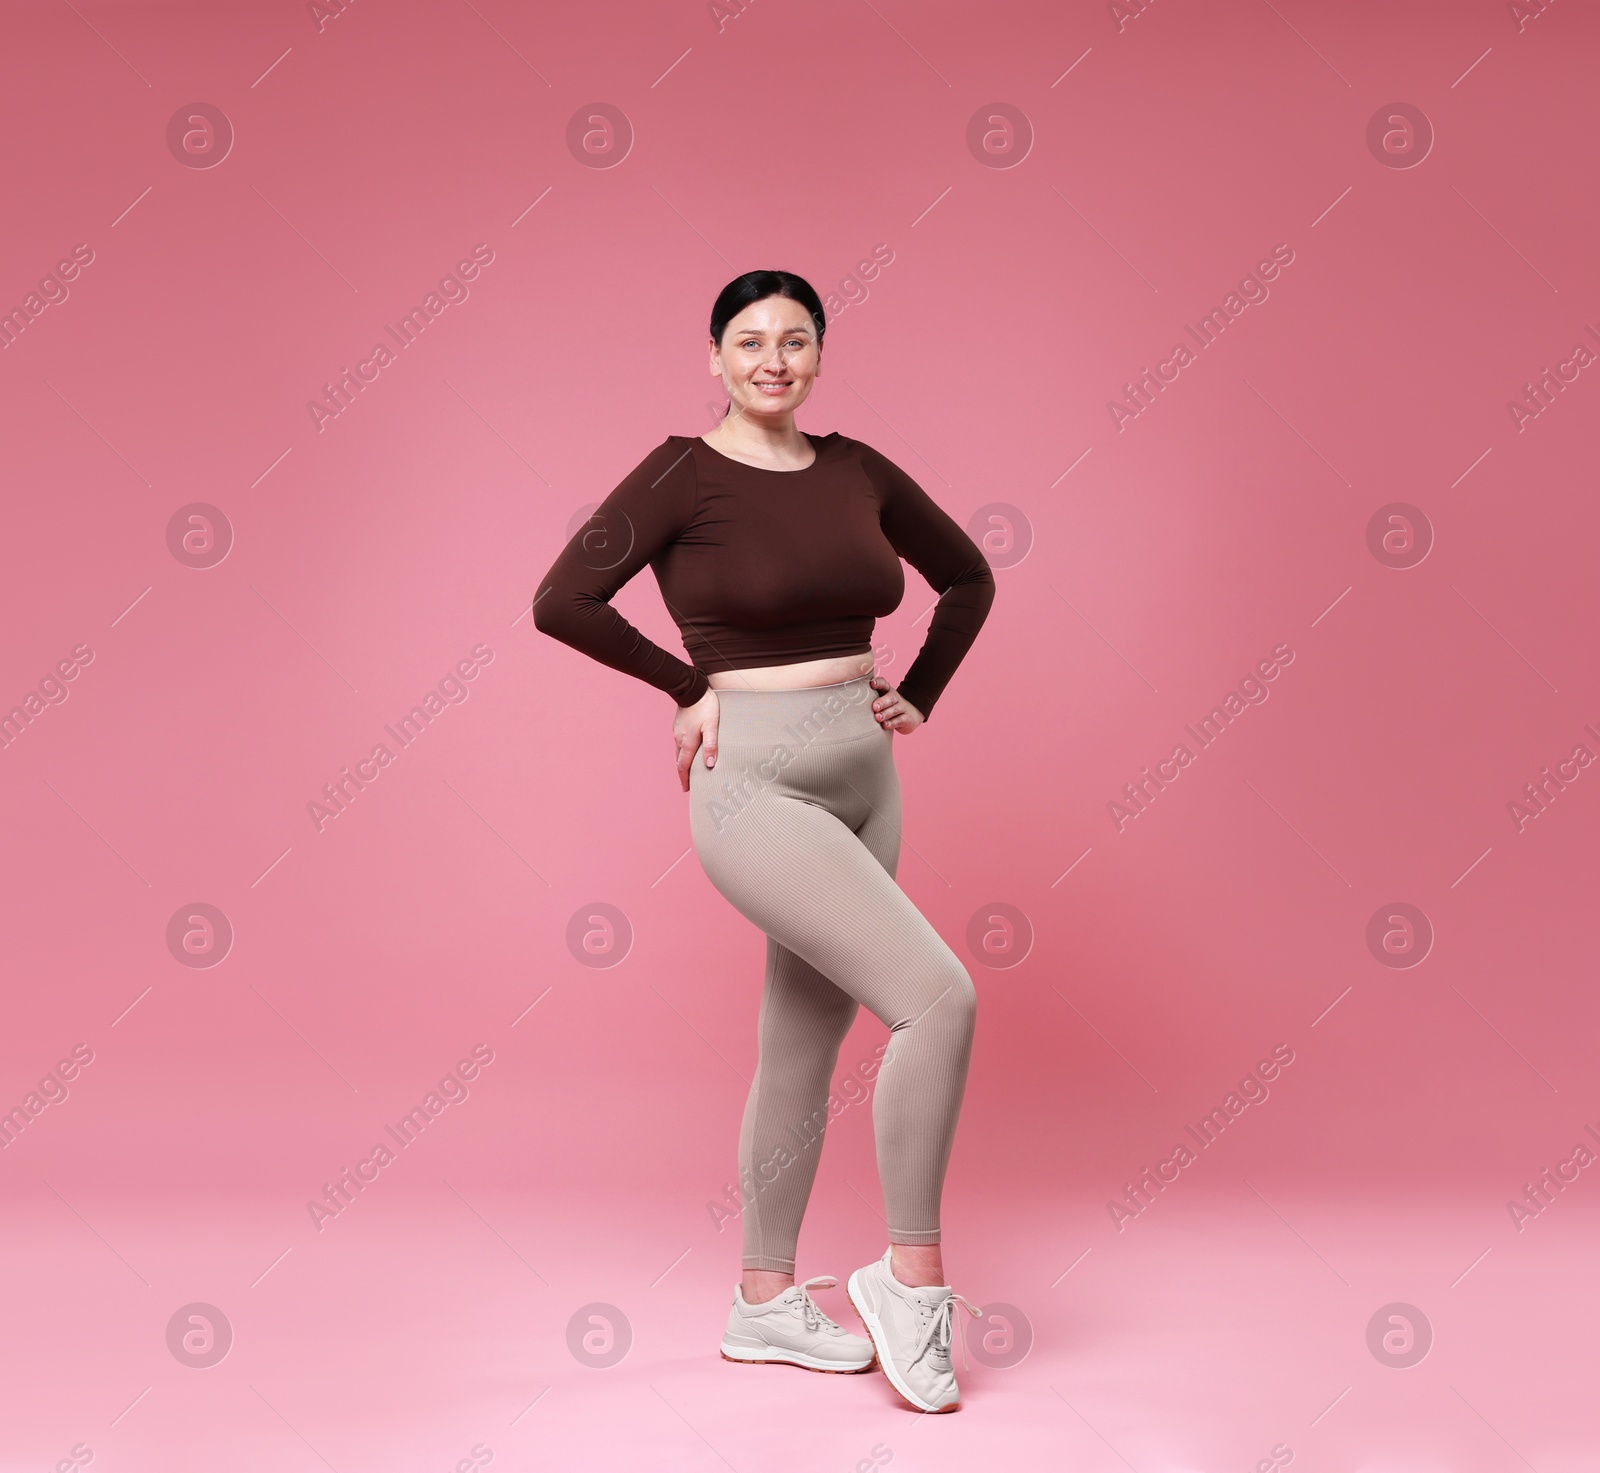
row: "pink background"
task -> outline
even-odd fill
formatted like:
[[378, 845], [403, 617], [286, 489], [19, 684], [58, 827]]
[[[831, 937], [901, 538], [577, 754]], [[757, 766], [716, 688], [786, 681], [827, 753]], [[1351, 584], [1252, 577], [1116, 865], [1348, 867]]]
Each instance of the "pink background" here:
[[[7, 973], [0, 1106], [9, 1111], [80, 1043], [94, 1060], [0, 1152], [4, 1237], [3, 1468], [214, 1469], [627, 1468], [946, 1468], [1474, 1470], [1591, 1468], [1598, 1162], [1519, 1229], [1506, 1205], [1596, 1129], [1595, 769], [1519, 829], [1507, 806], [1598, 727], [1594, 362], [1520, 428], [1508, 406], [1600, 329], [1595, 78], [1600, 20], [1571, 2], [1519, 22], [1504, 3], [1155, 2], [1121, 20], [1104, 4], [754, 3], [718, 24], [704, 4], [354, 3], [319, 26], [303, 4], [11, 3], [7, 8], [7, 202], [0, 307], [27, 320], [0, 358], [7, 455], [0, 708], [17, 706], [79, 644], [94, 657], [0, 754]], [[946, 1192], [946, 1261], [955, 1289], [1002, 1315], [974, 1329], [960, 1415], [919, 1419], [877, 1377], [821, 1377], [716, 1358], [740, 1245], [707, 1211], [729, 1181], [753, 1049], [764, 942], [700, 872], [673, 766], [670, 699], [537, 633], [527, 606], [571, 526], [665, 435], [709, 429], [721, 389], [704, 368], [707, 311], [728, 278], [759, 265], [795, 270], [840, 302], [802, 429], [855, 435], [903, 466], [990, 550], [999, 587], [992, 616], [926, 729], [895, 743], [907, 808], [901, 883], [971, 966], [982, 999], [973, 1071]], [[801, 1246], [800, 1273], [845, 1275], [883, 1251], [868, 1107], [834, 1123]], [[1120, 831], [1107, 807], [1278, 644], [1295, 652], [1269, 693]], [[494, 1061], [321, 1232], [306, 1204], [479, 1044]], [[494, 255], [460, 299], [320, 431], [307, 407], [482, 242]], [[435, 723], [319, 832], [306, 807], [478, 645], [493, 655]], [[1295, 1062], [1133, 1221], [1107, 1210], [1278, 1044]], [[1293, 262], [1120, 430], [1109, 408], [1280, 244]], [[1400, 902], [1425, 915], [1434, 940], [1419, 965], [1386, 967], [1367, 943], [1369, 920]], [[210, 1368], [168, 1350], [168, 1320], [196, 1301], [222, 1312], [234, 1342]], [[167, 926], [200, 902], [227, 917], [233, 944], [216, 966], [180, 965]], [[1405, 1368], [1368, 1349], [1368, 1322], [1397, 1302], [1432, 1327], [1428, 1356]], [[226, 558], [197, 568], [169, 550], [168, 524], [194, 502], [232, 531]], [[917, 577], [877, 638], [892, 678], [919, 646], [933, 594]], [[1397, 502], [1432, 539], [1422, 562], [1390, 567], [1369, 548], [1368, 524]], [[633, 1339], [609, 1368], [568, 1349], [569, 1320], [600, 1302]], [[232, 147], [178, 159], [167, 126], [199, 100], [227, 117]], [[628, 120], [627, 156], [569, 149], [567, 123], [602, 102]], [[1429, 148], [1369, 148], [1369, 120], [1401, 103], [1426, 118]], [[648, 574], [616, 600], [653, 638], [682, 650]], [[60, 300], [29, 319], [27, 296], [81, 242], [94, 253]], [[568, 938], [592, 913], [624, 918], [596, 968]], [[1027, 126], [997, 153], [966, 143], [997, 102]], [[883, 1037], [865, 1012], [840, 1056], [841, 1077]], [[973, 949], [996, 915], [1015, 944]], [[820, 1301], [854, 1329], [841, 1288]]]

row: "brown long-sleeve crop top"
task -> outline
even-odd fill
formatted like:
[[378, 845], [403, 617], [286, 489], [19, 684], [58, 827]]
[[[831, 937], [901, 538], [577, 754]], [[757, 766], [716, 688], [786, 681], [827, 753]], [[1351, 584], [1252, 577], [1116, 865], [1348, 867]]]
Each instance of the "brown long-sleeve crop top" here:
[[[696, 436], [670, 436], [621, 481], [558, 555], [533, 601], [536, 628], [691, 705], [704, 696], [708, 673], [868, 652], [875, 620], [896, 610], [904, 594], [903, 556], [940, 595], [921, 649], [896, 688], [926, 718], [975, 639], [994, 599], [994, 575], [979, 548], [912, 478], [871, 447], [835, 432], [812, 439], [814, 463], [796, 471], [769, 470], [726, 457]], [[648, 563], [693, 663], [686, 663], [650, 640], [609, 605], [610, 598]]]

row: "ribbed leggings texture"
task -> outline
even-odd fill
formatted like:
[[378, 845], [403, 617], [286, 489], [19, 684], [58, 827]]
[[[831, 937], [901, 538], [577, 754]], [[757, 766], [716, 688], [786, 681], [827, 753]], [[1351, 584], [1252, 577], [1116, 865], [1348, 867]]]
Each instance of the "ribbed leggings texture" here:
[[793, 1272], [800, 1223], [812, 1188], [829, 1113], [830, 1082], [844, 1036], [863, 1005], [891, 1031], [873, 1081], [876, 1154], [890, 1241], [938, 1244], [942, 1188], [969, 1069], [977, 1003], [966, 967], [895, 882], [901, 839], [900, 787], [892, 752], [893, 737], [872, 716], [869, 676], [836, 685], [771, 691], [719, 690], [719, 753], [713, 769], [697, 751], [690, 772], [691, 836], [699, 861], [714, 886], [767, 936], [766, 970], [758, 1023], [758, 1063], [742, 1119], [738, 1148], [744, 1268]]

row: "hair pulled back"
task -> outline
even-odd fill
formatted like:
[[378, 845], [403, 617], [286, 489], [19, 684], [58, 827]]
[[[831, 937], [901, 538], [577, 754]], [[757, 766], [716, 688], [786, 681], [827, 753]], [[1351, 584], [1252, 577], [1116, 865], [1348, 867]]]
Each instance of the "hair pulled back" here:
[[812, 286], [803, 278], [790, 272], [771, 270], [757, 270], [743, 274], [727, 284], [718, 295], [711, 311], [710, 335], [720, 349], [723, 334], [729, 322], [752, 303], [776, 296], [790, 298], [806, 309], [814, 322], [820, 349], [825, 329], [825, 316], [821, 300]]

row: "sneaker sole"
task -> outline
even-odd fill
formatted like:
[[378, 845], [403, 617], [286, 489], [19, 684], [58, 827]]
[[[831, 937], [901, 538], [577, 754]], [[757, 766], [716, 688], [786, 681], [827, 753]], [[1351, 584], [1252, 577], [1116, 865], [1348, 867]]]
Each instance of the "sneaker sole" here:
[[787, 1352], [770, 1346], [764, 1353], [742, 1347], [734, 1347], [735, 1353], [730, 1354], [726, 1344], [718, 1348], [722, 1359], [737, 1364], [785, 1364], [808, 1370], [831, 1374], [858, 1374], [870, 1371], [877, 1365], [876, 1346], [874, 1341], [874, 1356], [860, 1366], [823, 1363], [800, 1352]]
[[926, 1414], [938, 1414], [958, 1410], [961, 1404], [959, 1400], [940, 1406], [926, 1405], [906, 1382], [891, 1358], [884, 1354], [884, 1336], [878, 1317], [865, 1306], [858, 1284], [860, 1269], [851, 1274], [847, 1283], [847, 1295], [867, 1330], [875, 1349], [877, 1363], [895, 1391], [913, 1409]]

